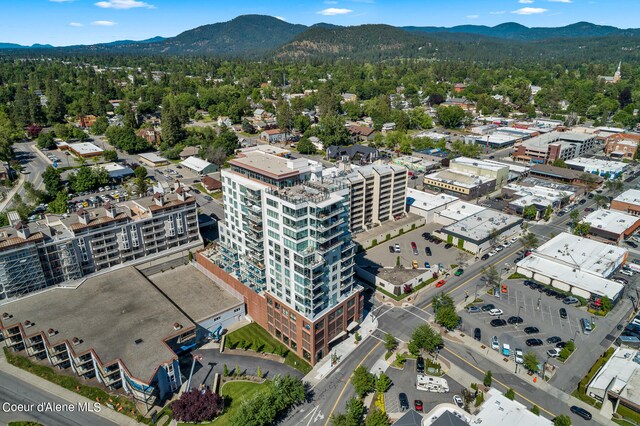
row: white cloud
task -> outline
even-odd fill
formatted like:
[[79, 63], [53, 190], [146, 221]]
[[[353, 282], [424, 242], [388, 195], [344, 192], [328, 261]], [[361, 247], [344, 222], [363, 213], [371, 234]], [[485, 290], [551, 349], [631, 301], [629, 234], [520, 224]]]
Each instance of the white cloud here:
[[521, 15], [529, 15], [540, 14], [544, 13], [548, 11], [548, 9], [540, 8], [529, 7], [525, 7], [520, 9], [512, 11], [511, 13]]
[[504, 14], [507, 12], [505, 11], [492, 11], [494, 12], [489, 12], [489, 14], [494, 15], [499, 15]]
[[479, 17], [479, 15], [467, 15], [466, 18], [471, 19], [478, 19]]
[[285, 21], [286, 23], [286, 19], [284, 17], [280, 16], [275, 16], [275, 18], [280, 19], [278, 20]]
[[105, 26], [103, 27], [114, 26], [118, 24], [112, 21], [100, 20], [97, 21], [95, 21], [91, 22], [91, 25], [96, 26]]
[[107, 0], [105, 1], [100, 1], [94, 4], [100, 8], [120, 9], [125, 10], [135, 8], [143, 8], [152, 9], [156, 7], [145, 2], [134, 0]]
[[348, 14], [353, 12], [354, 11], [349, 9], [343, 8], [329, 8], [316, 12], [321, 15], [328, 16], [343, 15]]
[[82, 27], [85, 26], [81, 23], [75, 22], [70, 22], [68, 25], [68, 26], [73, 27]]
[[529, 4], [534, 3], [534, 0], [519, 0], [519, 3], [524, 4]]
[[551, 2], [562, 3], [567, 3], [565, 4], [571, 3], [574, 1], [572, 0], [547, 0]]

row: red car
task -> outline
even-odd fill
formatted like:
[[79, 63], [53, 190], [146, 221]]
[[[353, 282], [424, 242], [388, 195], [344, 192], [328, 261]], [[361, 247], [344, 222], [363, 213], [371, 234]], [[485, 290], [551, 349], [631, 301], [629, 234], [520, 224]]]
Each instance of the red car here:
[[412, 249], [416, 249], [417, 247], [416, 243], [415, 242], [411, 242], [411, 247]]
[[423, 410], [423, 404], [421, 400], [414, 400], [414, 406], [416, 411], [418, 412], [422, 412]]
[[439, 288], [443, 286], [446, 282], [444, 279], [439, 281], [438, 281], [436, 285], [437, 288]]

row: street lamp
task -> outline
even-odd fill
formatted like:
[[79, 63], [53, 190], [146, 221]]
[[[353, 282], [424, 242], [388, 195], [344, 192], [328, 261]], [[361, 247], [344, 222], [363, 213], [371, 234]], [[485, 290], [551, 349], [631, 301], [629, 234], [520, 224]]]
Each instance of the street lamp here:
[[[519, 306], [518, 313], [517, 317], [520, 318], [520, 312], [523, 307], [524, 306]], [[518, 321], [516, 320], [515, 328], [519, 327], [518, 326]]]

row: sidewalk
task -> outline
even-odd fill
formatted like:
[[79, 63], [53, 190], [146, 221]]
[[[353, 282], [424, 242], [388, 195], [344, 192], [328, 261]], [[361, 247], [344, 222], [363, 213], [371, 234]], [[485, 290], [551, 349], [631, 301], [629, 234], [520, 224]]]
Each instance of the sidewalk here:
[[[583, 402], [551, 385], [537, 375], [530, 376], [522, 365], [518, 367], [518, 372], [515, 374], [516, 364], [513, 358], [513, 352], [509, 358], [504, 357], [501, 353], [486, 346], [475, 340], [470, 336], [458, 331], [452, 333], [448, 333], [444, 338], [459, 343], [481, 355], [496, 365], [512, 374], [516, 375], [531, 386], [538, 388], [551, 396], [564, 402], [569, 405], [576, 405], [584, 408], [591, 412], [595, 421], [604, 424], [610, 423], [610, 419], [603, 416], [593, 407], [588, 405]], [[486, 349], [481, 349], [483, 345]], [[475, 383], [479, 380], [474, 379]]]
[[[93, 401], [39, 377], [19, 368], [9, 364], [2, 351], [0, 358], [0, 370], [15, 377], [20, 380], [74, 404], [87, 403], [91, 404]], [[133, 419], [117, 412], [102, 404], [102, 411], [93, 413], [119, 425], [139, 425], [139, 423]]]
[[0, 211], [4, 211], [4, 210], [9, 203], [13, 198], [17, 192], [21, 189], [23, 185], [25, 180], [24, 175], [20, 174], [17, 181], [14, 184], [14, 185], [8, 193], [4, 200], [0, 203]]
[[[348, 336], [345, 340], [334, 347], [332, 351], [316, 364], [313, 368], [303, 379], [311, 384], [311, 386], [315, 386], [335, 368], [337, 368], [343, 360], [347, 357], [366, 339], [377, 329], [378, 325], [377, 319], [373, 319], [370, 313], [362, 322], [358, 331], [362, 338], [360, 342], [356, 345], [353, 335]], [[334, 365], [331, 364], [331, 359], [335, 353], [338, 357], [338, 362]]]

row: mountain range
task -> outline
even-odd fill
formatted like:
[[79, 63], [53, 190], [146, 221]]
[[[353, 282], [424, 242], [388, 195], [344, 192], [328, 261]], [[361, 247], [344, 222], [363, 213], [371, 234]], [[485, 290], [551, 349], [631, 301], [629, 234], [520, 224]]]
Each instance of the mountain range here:
[[286, 22], [274, 17], [261, 15], [243, 15], [229, 21], [201, 26], [168, 38], [158, 37], [140, 41], [123, 40], [100, 44], [57, 47], [46, 45], [23, 46], [9, 43], [0, 43], [0, 47], [6, 54], [10, 51], [42, 53], [45, 49], [50, 54], [120, 53], [148, 55], [190, 55], [238, 57], [296, 59], [317, 57], [328, 58], [377, 59], [408, 57], [437, 58], [455, 58], [467, 60], [490, 60], [531, 58], [608, 61], [618, 59], [628, 61], [640, 60], [640, 29], [624, 29], [581, 22], [561, 27], [528, 27], [511, 22], [492, 27], [476, 25], [464, 25], [452, 27], [396, 27], [385, 25], [340, 26], [324, 23], [308, 26]]

